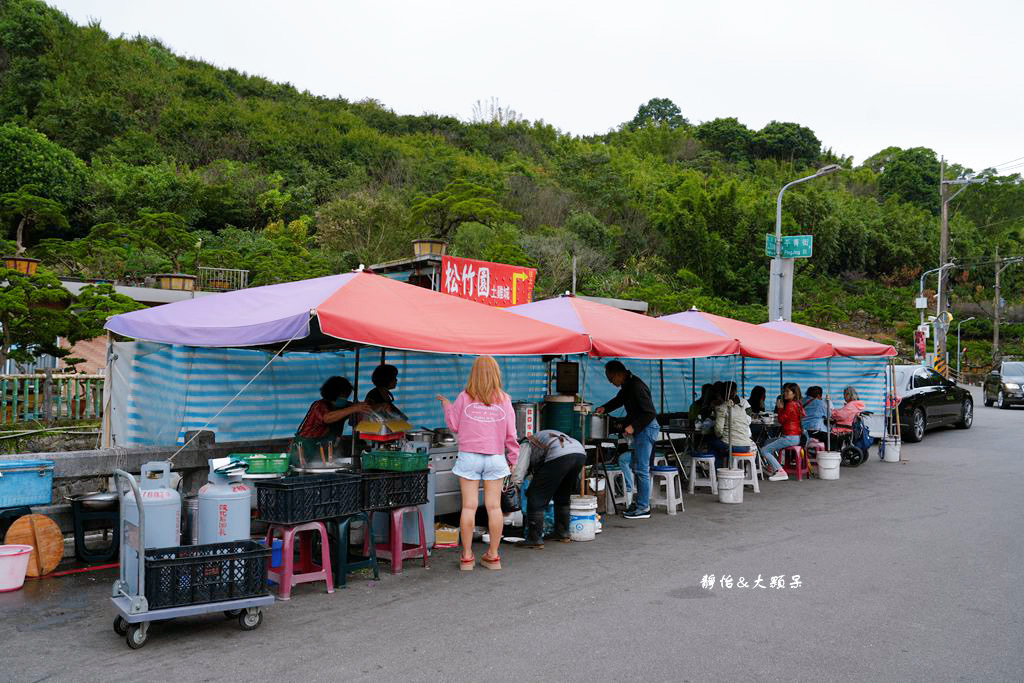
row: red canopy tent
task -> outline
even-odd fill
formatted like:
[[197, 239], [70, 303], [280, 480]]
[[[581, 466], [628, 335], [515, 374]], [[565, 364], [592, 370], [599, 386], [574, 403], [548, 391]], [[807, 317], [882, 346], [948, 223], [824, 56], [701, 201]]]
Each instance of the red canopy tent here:
[[773, 360], [805, 360], [830, 357], [834, 354], [832, 346], [825, 342], [779, 331], [725, 317], [703, 312], [694, 308], [690, 310], [660, 317], [659, 320], [738, 340], [740, 356]]
[[895, 356], [897, 352], [893, 346], [870, 341], [847, 335], [796, 323], [779, 320], [761, 324], [760, 327], [827, 343], [835, 349], [835, 355], [848, 356]]
[[505, 310], [523, 317], [546, 323], [589, 336], [592, 344], [590, 355], [596, 357], [615, 357], [645, 359], [677, 359], [737, 354], [740, 345], [733, 339], [668, 323], [654, 318], [572, 296], [565, 296], [506, 308]]

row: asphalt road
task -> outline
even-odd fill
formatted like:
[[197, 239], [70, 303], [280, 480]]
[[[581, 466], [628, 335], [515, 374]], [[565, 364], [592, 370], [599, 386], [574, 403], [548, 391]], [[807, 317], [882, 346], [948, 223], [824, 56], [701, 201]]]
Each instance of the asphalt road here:
[[[760, 679], [945, 681], [950, 680], [1021, 681], [1024, 635], [1024, 546], [1019, 525], [1024, 518], [1024, 409], [1002, 411], [981, 407], [979, 400], [973, 429], [931, 431], [920, 445], [903, 444], [904, 463], [892, 464], [873, 459], [856, 469], [842, 468], [840, 481], [767, 482], [739, 506], [721, 505], [709, 493], [686, 498], [686, 513], [642, 521], [610, 520], [594, 543], [550, 544], [544, 551], [504, 550], [505, 570], [458, 572], [456, 550], [438, 550], [428, 571], [414, 565], [377, 583], [358, 578], [331, 596], [310, 585], [298, 587], [292, 601], [271, 606], [261, 629], [246, 633], [215, 615], [155, 624], [145, 649], [133, 652], [111, 630], [110, 573], [37, 582], [18, 593], [0, 595], [0, 680], [213, 680], [608, 680], [685, 681]], [[787, 588], [737, 588], [740, 575], [753, 585], [759, 574], [767, 587], [772, 576], [785, 575]], [[702, 577], [731, 575], [734, 587], [701, 588]], [[800, 577], [801, 587], [791, 588], [793, 574]]]

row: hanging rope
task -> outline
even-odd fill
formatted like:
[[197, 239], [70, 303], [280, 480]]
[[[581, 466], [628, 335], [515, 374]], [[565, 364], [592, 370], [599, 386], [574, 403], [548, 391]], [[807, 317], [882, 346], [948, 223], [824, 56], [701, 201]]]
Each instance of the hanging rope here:
[[166, 462], [173, 463], [174, 458], [189, 446], [200, 434], [204, 430], [226, 410], [285, 350], [292, 341], [298, 336], [300, 331], [297, 331], [240, 390], [197, 430], [193, 436], [189, 439], [168, 458]]

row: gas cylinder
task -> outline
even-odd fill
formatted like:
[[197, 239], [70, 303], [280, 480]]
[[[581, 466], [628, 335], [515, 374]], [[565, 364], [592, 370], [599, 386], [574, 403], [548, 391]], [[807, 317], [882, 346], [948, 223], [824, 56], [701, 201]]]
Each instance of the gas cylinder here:
[[211, 458], [208, 483], [201, 487], [198, 494], [199, 544], [208, 544], [250, 539], [251, 514], [250, 501], [252, 493], [249, 486], [241, 480], [246, 471], [244, 462], [223, 463], [224, 459], [215, 460]]
[[[181, 501], [179, 493], [170, 486], [171, 474], [171, 464], [165, 461], [157, 461], [144, 464], [141, 468], [139, 487], [144, 516], [143, 527], [144, 542], [142, 546], [146, 549], [176, 547], [180, 544]], [[139, 525], [139, 515], [134, 493], [129, 490], [125, 497], [125, 504], [122, 513], [125, 520], [135, 526]], [[125, 575], [133, 592], [137, 577], [138, 556], [133, 553], [125, 553], [126, 570]]]

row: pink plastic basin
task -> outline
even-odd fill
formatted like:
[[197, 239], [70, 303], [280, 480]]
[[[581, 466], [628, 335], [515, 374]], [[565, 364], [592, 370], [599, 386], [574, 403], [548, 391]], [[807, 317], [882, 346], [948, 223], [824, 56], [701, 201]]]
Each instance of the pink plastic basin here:
[[28, 564], [33, 547], [28, 545], [0, 545], [0, 592], [17, 590], [22, 587], [25, 579]]

